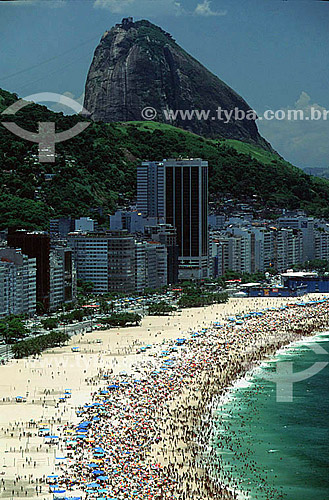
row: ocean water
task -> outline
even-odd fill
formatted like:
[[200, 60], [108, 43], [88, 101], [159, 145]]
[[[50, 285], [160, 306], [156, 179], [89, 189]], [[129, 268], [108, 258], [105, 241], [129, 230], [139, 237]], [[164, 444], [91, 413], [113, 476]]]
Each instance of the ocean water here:
[[278, 363], [293, 362], [293, 372], [303, 371], [317, 362], [329, 362], [329, 355], [317, 354], [310, 347], [319, 346], [329, 352], [329, 331], [301, 342], [296, 343], [278, 352], [275, 357], [263, 364], [234, 387], [227, 396], [218, 403], [213, 415], [211, 444], [212, 460], [216, 474], [221, 469], [221, 477], [224, 482], [228, 482], [228, 477], [233, 477], [234, 481], [229, 483], [231, 487], [248, 493], [250, 498], [262, 500], [276, 499], [299, 500], [329, 500], [329, 365], [312, 377], [293, 384], [293, 402], [276, 402], [276, 384], [261, 377], [275, 371]]

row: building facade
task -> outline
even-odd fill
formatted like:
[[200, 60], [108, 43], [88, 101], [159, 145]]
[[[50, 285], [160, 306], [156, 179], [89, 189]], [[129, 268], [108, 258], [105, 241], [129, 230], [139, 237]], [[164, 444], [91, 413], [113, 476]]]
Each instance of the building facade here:
[[27, 231], [23, 230], [13, 231], [9, 230], [7, 240], [8, 246], [21, 249], [23, 254], [27, 255], [30, 258], [36, 258], [36, 299], [42, 306], [45, 311], [48, 311], [50, 306], [50, 236], [46, 233], [35, 231]]
[[0, 316], [6, 316], [12, 314], [26, 314], [30, 317], [36, 313], [36, 258], [30, 258], [23, 254], [20, 249], [6, 247], [0, 249]]
[[77, 271], [77, 275], [79, 279], [94, 283], [94, 292], [101, 293], [116, 292], [133, 293], [135, 290], [135, 239], [125, 231], [110, 231], [107, 233], [72, 233], [68, 235], [69, 244], [72, 249]]

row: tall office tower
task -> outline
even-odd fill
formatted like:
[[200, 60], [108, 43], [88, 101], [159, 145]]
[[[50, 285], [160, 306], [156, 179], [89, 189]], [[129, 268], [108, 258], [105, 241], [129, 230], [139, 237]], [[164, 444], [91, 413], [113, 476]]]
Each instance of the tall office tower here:
[[179, 279], [200, 279], [208, 277], [208, 162], [200, 159], [189, 159], [181, 160], [170, 159], [162, 161], [165, 168], [165, 186], [164, 209], [166, 223], [176, 227], [177, 233], [177, 241], [179, 248]]
[[165, 172], [163, 162], [144, 162], [137, 167], [137, 208], [139, 212], [148, 217], [164, 218], [165, 214], [164, 200], [165, 194]]
[[50, 301], [50, 236], [44, 233], [35, 231], [16, 230], [9, 230], [7, 240], [8, 246], [21, 249], [23, 254], [27, 255], [30, 258], [36, 258], [36, 300], [41, 303], [46, 311], [49, 311]]

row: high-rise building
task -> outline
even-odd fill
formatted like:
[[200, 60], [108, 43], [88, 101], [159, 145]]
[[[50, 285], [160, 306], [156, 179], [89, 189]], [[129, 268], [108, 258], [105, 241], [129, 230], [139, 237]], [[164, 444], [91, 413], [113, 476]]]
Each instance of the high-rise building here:
[[153, 226], [145, 226], [145, 237], [155, 241], [159, 242], [166, 247], [167, 251], [167, 275], [166, 284], [172, 285], [178, 282], [178, 267], [179, 249], [177, 243], [177, 232], [175, 228], [169, 224], [160, 224]]
[[302, 262], [309, 260], [313, 260], [315, 257], [315, 219], [305, 216], [301, 215], [291, 216], [292, 217], [286, 216], [282, 217], [277, 220], [277, 224], [282, 228], [287, 228], [298, 229], [301, 231], [303, 242], [303, 249]]
[[177, 231], [177, 242], [179, 249], [179, 279], [200, 279], [208, 277], [208, 162], [198, 159], [185, 159], [181, 160], [169, 159], [162, 162], [144, 162], [138, 167], [137, 178], [137, 205], [139, 210], [146, 215], [165, 219], [166, 224], [172, 225]]
[[323, 230], [321, 231], [317, 230], [319, 231], [315, 231], [315, 258], [318, 259], [325, 260], [329, 260], [329, 232]]
[[208, 162], [198, 159], [179, 160], [169, 159], [163, 161], [165, 168], [165, 191], [164, 210], [166, 223], [175, 227], [177, 231], [177, 241], [179, 248], [179, 276], [180, 280], [189, 279], [200, 279], [208, 277]]
[[23, 254], [27, 255], [30, 258], [36, 258], [36, 294], [37, 302], [41, 303], [44, 309], [48, 312], [50, 304], [50, 238], [48, 234], [36, 231], [16, 230], [9, 230], [7, 240], [8, 246], [21, 249]]
[[18, 249], [5, 247], [0, 249], [0, 316], [5, 316], [11, 314], [26, 314], [30, 316], [36, 313], [36, 258], [29, 258]]
[[78, 278], [93, 283], [95, 292], [99, 293], [116, 292], [131, 293], [135, 291], [135, 239], [125, 231], [110, 231], [106, 233], [72, 233], [68, 235], [69, 243], [73, 251], [77, 272]]
[[141, 241], [136, 243], [135, 247], [136, 263], [135, 271], [136, 293], [142, 293], [147, 288], [154, 289], [158, 289], [167, 285], [167, 250], [166, 246], [156, 241]]
[[164, 204], [165, 192], [165, 169], [162, 162], [144, 162], [137, 167], [137, 208], [144, 216], [162, 218], [165, 216], [165, 208]]
[[72, 249], [66, 246], [66, 241], [52, 241], [50, 256], [50, 310], [56, 310], [66, 302], [70, 302], [74, 300], [76, 296], [76, 272]]

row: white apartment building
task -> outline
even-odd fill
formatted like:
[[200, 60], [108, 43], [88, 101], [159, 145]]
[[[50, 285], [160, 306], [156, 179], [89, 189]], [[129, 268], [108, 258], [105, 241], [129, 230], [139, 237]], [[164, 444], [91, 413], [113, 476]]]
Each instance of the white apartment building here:
[[29, 258], [21, 253], [21, 251], [17, 249], [7, 247], [0, 249], [0, 316], [4, 317], [10, 314], [27, 314], [30, 316], [36, 313], [36, 258]]

